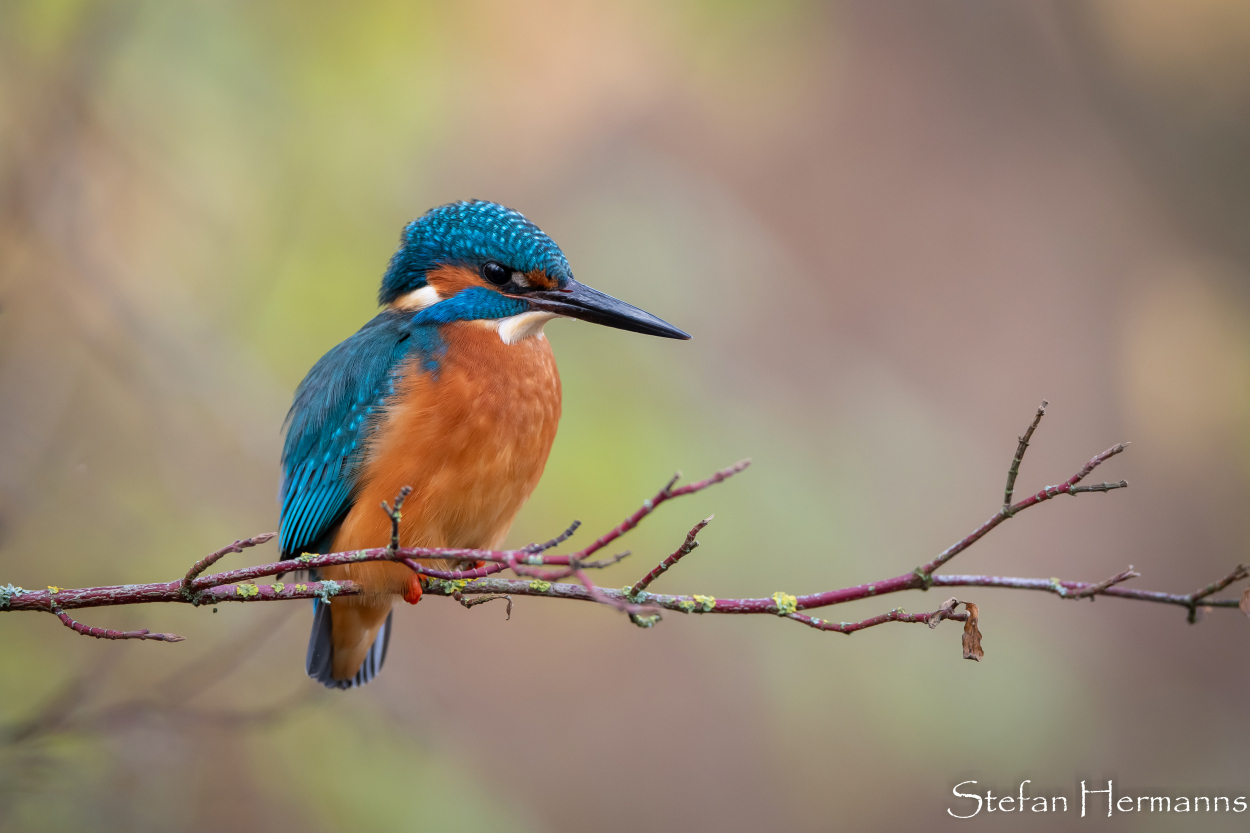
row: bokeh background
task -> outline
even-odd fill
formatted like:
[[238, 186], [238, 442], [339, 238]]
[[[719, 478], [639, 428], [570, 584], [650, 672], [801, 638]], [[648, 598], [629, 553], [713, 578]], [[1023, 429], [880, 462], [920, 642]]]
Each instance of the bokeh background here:
[[[1131, 489], [1051, 503], [1014, 520], [955, 561], [955, 571], [1097, 580], [1135, 564], [1141, 587], [1189, 592], [1246, 560], [1250, 511], [1250, 6], [1239, 0], [1048, 2], [460, 2], [6, 2], [0, 4], [0, 583], [71, 586], [167, 580], [229, 540], [276, 528], [280, 427], [293, 390], [313, 361], [373, 315], [376, 285], [405, 222], [443, 201], [486, 197], [523, 210], [563, 246], [579, 279], [665, 317], [696, 336], [679, 344], [563, 321], [548, 326], [566, 387], [563, 424], [543, 480], [510, 540], [545, 539], [578, 517], [591, 535], [614, 524], [677, 469], [696, 477], [749, 455], [746, 475], [661, 510], [626, 542], [636, 554], [603, 581], [623, 585], [672, 549], [695, 519], [717, 512], [699, 550], [655, 589], [732, 596], [809, 592], [905, 573], [995, 512], [1015, 440], [1042, 398], [1053, 403], [1022, 471], [1022, 492], [1060, 481], [1116, 440], [1134, 445], [1102, 471]], [[99, 642], [74, 636], [48, 615], [0, 619], [0, 830], [517, 831], [1002, 829], [1061, 829], [1091, 822], [1076, 816], [950, 819], [956, 782], [1074, 796], [1082, 777], [1134, 794], [1250, 794], [1250, 625], [1237, 611], [1217, 611], [1188, 627], [1182, 610], [1108, 599], [1080, 604], [1025, 592], [967, 591], [981, 605], [986, 661], [961, 660], [958, 627], [889, 626], [846, 638], [767, 618], [680, 617], [643, 632], [609, 609], [521, 598], [510, 622], [494, 604], [466, 611], [442, 598], [401, 610], [386, 673], [361, 692], [323, 692], [302, 674], [309, 608], [302, 604], [84, 611], [88, 624], [183, 632], [181, 645]], [[1242, 818], [1102, 817], [1105, 830], [1244, 829]], [[834, 618], [937, 606], [934, 593], [860, 602]], [[230, 558], [235, 567], [272, 558], [270, 547]]]

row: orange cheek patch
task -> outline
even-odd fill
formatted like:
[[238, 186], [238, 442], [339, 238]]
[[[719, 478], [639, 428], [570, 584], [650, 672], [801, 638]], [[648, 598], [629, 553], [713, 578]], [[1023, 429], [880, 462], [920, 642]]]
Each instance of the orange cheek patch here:
[[415, 605], [422, 599], [423, 591], [419, 576], [413, 573], [408, 580], [403, 595], [404, 600], [408, 603]]
[[531, 288], [544, 289], [554, 289], [557, 285], [556, 281], [550, 277], [542, 270], [536, 270], [524, 273], [527, 283]]
[[449, 298], [470, 287], [479, 286], [490, 286], [475, 271], [459, 266], [441, 266], [428, 272], [426, 276], [427, 283], [434, 288], [441, 298]]

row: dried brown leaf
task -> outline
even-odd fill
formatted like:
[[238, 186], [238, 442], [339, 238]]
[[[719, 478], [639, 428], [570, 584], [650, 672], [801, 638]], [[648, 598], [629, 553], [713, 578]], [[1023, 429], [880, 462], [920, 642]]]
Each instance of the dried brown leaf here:
[[947, 600], [933, 613], [929, 615], [927, 622], [928, 626], [932, 629], [936, 627], [943, 619], [943, 614], [948, 616], [960, 602], [956, 598], [952, 597]]
[[1239, 606], [1240, 610], [1247, 616], [1250, 617], [1250, 587], [1247, 587], [1243, 592], [1240, 599]]
[[976, 604], [969, 602], [963, 602], [969, 617], [965, 623], [963, 637], [963, 655], [965, 659], [980, 661], [984, 654], [981, 644], [982, 635], [978, 628], [979, 609]]

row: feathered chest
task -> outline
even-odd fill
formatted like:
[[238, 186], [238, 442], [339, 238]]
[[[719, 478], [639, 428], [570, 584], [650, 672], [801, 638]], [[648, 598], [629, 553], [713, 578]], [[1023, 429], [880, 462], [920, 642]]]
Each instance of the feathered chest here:
[[556, 432], [561, 408], [561, 387], [549, 341], [540, 334], [507, 345], [494, 327], [480, 322], [458, 322], [441, 327], [445, 347], [434, 370], [417, 355], [407, 360], [394, 377], [394, 391], [368, 442], [356, 502], [374, 509], [378, 499], [389, 499], [405, 484], [414, 488], [405, 509], [403, 530], [406, 544], [476, 547], [495, 546], [540, 478]]

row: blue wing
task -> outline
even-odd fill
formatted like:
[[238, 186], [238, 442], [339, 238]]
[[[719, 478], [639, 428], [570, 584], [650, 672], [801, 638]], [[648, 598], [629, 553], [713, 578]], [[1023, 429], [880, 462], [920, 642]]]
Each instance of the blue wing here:
[[394, 390], [395, 373], [412, 347], [410, 313], [382, 312], [351, 337], [335, 347], [318, 361], [298, 388], [287, 421], [287, 431], [282, 458], [283, 478], [280, 494], [280, 545], [283, 558], [294, 557], [314, 547], [350, 509], [360, 460], [367, 441]]
[[478, 318], [501, 318], [528, 310], [526, 302], [505, 297], [481, 287], [472, 287], [421, 311], [385, 311], [320, 359], [300, 385], [287, 420], [288, 428], [282, 459], [280, 546], [284, 559], [314, 549], [351, 507], [359, 464], [369, 436], [384, 411], [388, 397], [394, 395], [395, 372], [413, 351], [421, 355], [423, 371], [434, 373], [446, 348], [438, 327], [454, 321]]

